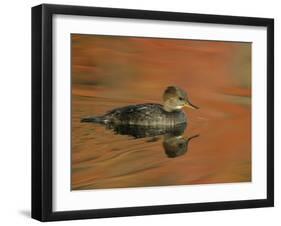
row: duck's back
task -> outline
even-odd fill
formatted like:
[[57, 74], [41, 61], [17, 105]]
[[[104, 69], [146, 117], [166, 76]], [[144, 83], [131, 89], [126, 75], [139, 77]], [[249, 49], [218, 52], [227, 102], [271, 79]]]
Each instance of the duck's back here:
[[177, 124], [186, 123], [186, 117], [183, 111], [178, 111], [168, 112], [163, 109], [163, 105], [151, 103], [146, 103], [148, 104], [131, 105], [115, 109], [111, 111], [104, 115], [105, 122], [108, 123], [118, 124], [139, 125], [150, 126], [161, 125], [165, 125], [172, 126]]

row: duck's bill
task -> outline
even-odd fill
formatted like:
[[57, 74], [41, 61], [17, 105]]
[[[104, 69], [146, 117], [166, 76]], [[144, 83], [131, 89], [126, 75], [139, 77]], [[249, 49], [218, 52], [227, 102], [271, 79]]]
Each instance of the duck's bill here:
[[192, 109], [198, 109], [200, 108], [192, 104], [187, 102], [187, 104], [186, 102], [184, 106], [187, 107], [191, 108]]

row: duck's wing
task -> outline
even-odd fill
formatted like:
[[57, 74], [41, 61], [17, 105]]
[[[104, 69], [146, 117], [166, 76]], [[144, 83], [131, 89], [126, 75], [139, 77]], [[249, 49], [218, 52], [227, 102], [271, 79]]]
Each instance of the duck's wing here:
[[151, 103], [147, 103], [145, 104], [131, 105], [119, 108], [114, 109], [106, 113], [105, 116], [109, 118], [114, 121], [119, 120], [125, 123], [131, 121], [141, 121], [148, 120], [157, 114], [158, 115], [162, 113], [162, 105], [158, 104]]
[[157, 104], [147, 103], [147, 104], [129, 105], [124, 107], [116, 108], [107, 112], [105, 115], [120, 114], [126, 114], [143, 113], [147, 113], [149, 114], [154, 113], [158, 112], [157, 113], [161, 112], [162, 106], [163, 105]]

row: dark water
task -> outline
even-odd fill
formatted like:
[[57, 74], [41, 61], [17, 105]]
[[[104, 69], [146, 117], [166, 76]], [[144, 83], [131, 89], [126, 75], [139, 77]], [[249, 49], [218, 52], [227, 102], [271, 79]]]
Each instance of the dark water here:
[[[74, 35], [72, 39], [72, 179], [72, 190], [85, 189], [195, 184], [238, 182], [251, 181], [251, 113], [250, 56], [251, 48], [249, 43], [238, 43], [190, 41], [166, 40]], [[92, 115], [101, 115], [114, 108], [132, 104], [144, 103], [148, 102], [161, 103], [161, 97], [165, 87], [171, 85], [177, 85], [187, 91], [192, 102], [201, 108], [197, 110], [185, 110], [188, 117], [188, 124], [175, 128], [167, 128], [118, 127], [110, 128], [97, 124], [79, 122], [82, 117]]]

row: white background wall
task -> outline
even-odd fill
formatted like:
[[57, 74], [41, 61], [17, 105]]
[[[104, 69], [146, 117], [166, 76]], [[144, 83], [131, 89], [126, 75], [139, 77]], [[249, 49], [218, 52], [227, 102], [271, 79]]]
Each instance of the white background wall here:
[[[30, 185], [31, 131], [30, 125], [31, 121], [30, 111], [31, 105], [31, 55], [30, 51], [31, 45], [31, 7], [44, 2], [35, 0], [19, 1], [7, 1], [1, 1], [0, 41], [0, 136], [0, 225], [39, 225], [37, 221], [30, 219]], [[46, 1], [45, 3], [67, 4], [110, 7], [131, 8], [153, 10], [176, 11], [198, 13], [223, 14], [243, 16], [268, 17], [275, 18], [275, 89], [275, 116], [281, 115], [281, 107], [277, 104], [281, 98], [280, 77], [281, 69], [278, 63], [281, 59], [281, 47], [280, 43], [281, 37], [280, 23], [281, 23], [280, 4], [278, 0], [257, 1], [235, 0], [228, 1], [222, 0], [213, 0], [209, 1], [197, 0], [172, 0], [168, 1], [158, 0], [103, 0], [96, 1], [84, 0], [61, 0], [59, 1]], [[56, 225], [123, 225], [188, 225], [236, 225], [277, 225], [276, 222], [281, 221], [279, 216], [281, 212], [281, 200], [280, 193], [281, 185], [280, 174], [281, 170], [280, 163], [280, 153], [281, 143], [279, 138], [281, 133], [281, 123], [280, 117], [275, 119], [275, 149], [276, 195], [275, 208], [269, 208], [193, 213], [147, 216], [91, 220], [60, 222], [52, 223]]]

